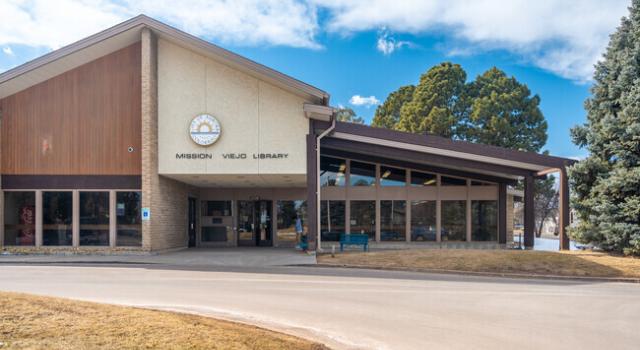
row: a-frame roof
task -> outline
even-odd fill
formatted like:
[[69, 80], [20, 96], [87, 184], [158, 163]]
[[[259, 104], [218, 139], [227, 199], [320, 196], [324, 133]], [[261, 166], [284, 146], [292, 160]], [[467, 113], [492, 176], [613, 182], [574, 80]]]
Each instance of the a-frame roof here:
[[140, 31], [145, 27], [150, 29], [159, 37], [175, 43], [217, 60], [223, 63], [296, 94], [304, 96], [314, 103], [322, 105], [329, 105], [329, 94], [322, 90], [225, 49], [144, 15], [140, 15], [105, 30], [54, 51], [0, 74], [0, 98], [8, 96], [112, 52], [132, 44], [140, 40]]

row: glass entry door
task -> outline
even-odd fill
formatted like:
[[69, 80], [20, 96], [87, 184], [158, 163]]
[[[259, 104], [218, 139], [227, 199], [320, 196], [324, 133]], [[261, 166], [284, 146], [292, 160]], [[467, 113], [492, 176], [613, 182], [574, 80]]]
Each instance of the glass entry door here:
[[267, 201], [261, 200], [259, 201], [238, 201], [238, 214], [237, 218], [238, 222], [238, 246], [272, 246], [272, 201]]

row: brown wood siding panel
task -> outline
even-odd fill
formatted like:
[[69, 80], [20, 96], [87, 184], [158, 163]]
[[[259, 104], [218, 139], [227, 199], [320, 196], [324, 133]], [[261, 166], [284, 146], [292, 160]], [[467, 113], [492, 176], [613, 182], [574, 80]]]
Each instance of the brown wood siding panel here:
[[[23, 174], [40, 175], [141, 175], [141, 119], [140, 42], [127, 47], [0, 100], [2, 115], [1, 136], [2, 164], [2, 174], [19, 175]], [[46, 141], [50, 147], [49, 151], [43, 152], [43, 145]], [[135, 149], [131, 154], [127, 150], [130, 146]]]

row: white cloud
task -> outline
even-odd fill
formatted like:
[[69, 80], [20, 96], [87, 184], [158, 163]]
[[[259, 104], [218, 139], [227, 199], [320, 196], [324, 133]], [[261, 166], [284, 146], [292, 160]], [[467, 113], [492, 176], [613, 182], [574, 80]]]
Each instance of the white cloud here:
[[146, 14], [168, 22], [192, 34], [222, 42], [243, 45], [281, 45], [316, 49], [322, 46], [316, 42], [315, 37], [319, 29], [316, 6], [311, 4], [294, 0], [236, 0], [232, 1], [218, 0], [194, 0], [186, 1], [164, 0], [126, 0], [128, 8], [133, 12]]
[[[55, 49], [102, 30], [140, 13], [144, 13], [206, 39], [224, 44], [245, 45], [277, 45], [316, 49], [323, 47], [318, 39], [321, 32], [342, 35], [385, 28], [396, 35], [411, 34], [416, 36], [435, 35], [442, 38], [449, 54], [470, 53], [491, 50], [506, 50], [516, 54], [530, 64], [564, 77], [580, 81], [590, 80], [593, 70], [593, 65], [601, 56], [607, 44], [609, 35], [619, 25], [620, 17], [627, 14], [628, 0], [508, 0], [348, 0], [183, 0], [1, 0], [0, 5], [0, 45], [22, 45]], [[396, 40], [384, 31], [376, 40], [377, 49], [387, 55], [410, 43]]]
[[619, 24], [621, 16], [627, 15], [628, 0], [541, 0], [537, 1], [523, 0], [477, 0], [473, 1], [459, 0], [408, 0], [400, 1], [378, 0], [325, 0], [317, 2], [329, 9], [328, 31], [344, 34], [370, 30], [385, 27], [396, 33], [427, 34], [432, 33], [449, 35], [457, 42], [450, 49], [462, 52], [485, 50], [503, 49], [520, 55], [529, 62], [541, 68], [567, 78], [582, 81], [591, 79], [594, 64], [601, 56], [608, 42], [608, 37]]
[[578, 161], [580, 161], [586, 159], [588, 156], [588, 154], [584, 153], [586, 154], [582, 154], [570, 156], [568, 158]]
[[7, 46], [2, 49], [2, 51], [3, 53], [9, 56], [13, 56], [15, 55], [12, 49], [10, 48], [12, 47]]
[[317, 17], [317, 11], [314, 5], [293, 0], [237, 0], [233, 1], [217, 0], [189, 0], [185, 1], [165, 0], [34, 0], [30, 1], [18, 0], [2, 0], [0, 4], [0, 45], [15, 44], [45, 47], [55, 49], [91, 35], [141, 13], [157, 18], [188, 32], [210, 40], [241, 45], [279, 45], [317, 49], [322, 46], [314, 40], [319, 27]]
[[381, 102], [374, 96], [365, 97], [358, 95], [354, 95], [350, 98], [349, 103], [355, 106], [363, 106], [369, 108], [369, 107], [378, 105]]
[[398, 41], [392, 36], [389, 33], [384, 27], [378, 34], [378, 37], [376, 46], [377, 50], [382, 53], [386, 56], [391, 54], [398, 49], [407, 46], [412, 46], [413, 44], [407, 41]]
[[116, 24], [129, 16], [124, 8], [106, 1], [98, 0], [58, 0], [54, 1], [40, 0], [29, 1], [13, 0], [0, 1], [0, 44], [17, 44], [55, 49]]

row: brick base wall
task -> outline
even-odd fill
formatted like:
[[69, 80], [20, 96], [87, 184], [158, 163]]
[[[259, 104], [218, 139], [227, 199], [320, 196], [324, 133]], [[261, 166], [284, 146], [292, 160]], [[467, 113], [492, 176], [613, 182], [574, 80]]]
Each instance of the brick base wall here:
[[153, 251], [164, 250], [179, 248], [186, 248], [188, 245], [188, 198], [190, 194], [190, 187], [184, 183], [168, 178], [161, 176], [157, 176], [151, 195], [150, 207], [151, 215], [149, 222], [150, 226], [148, 232], [148, 248]]

